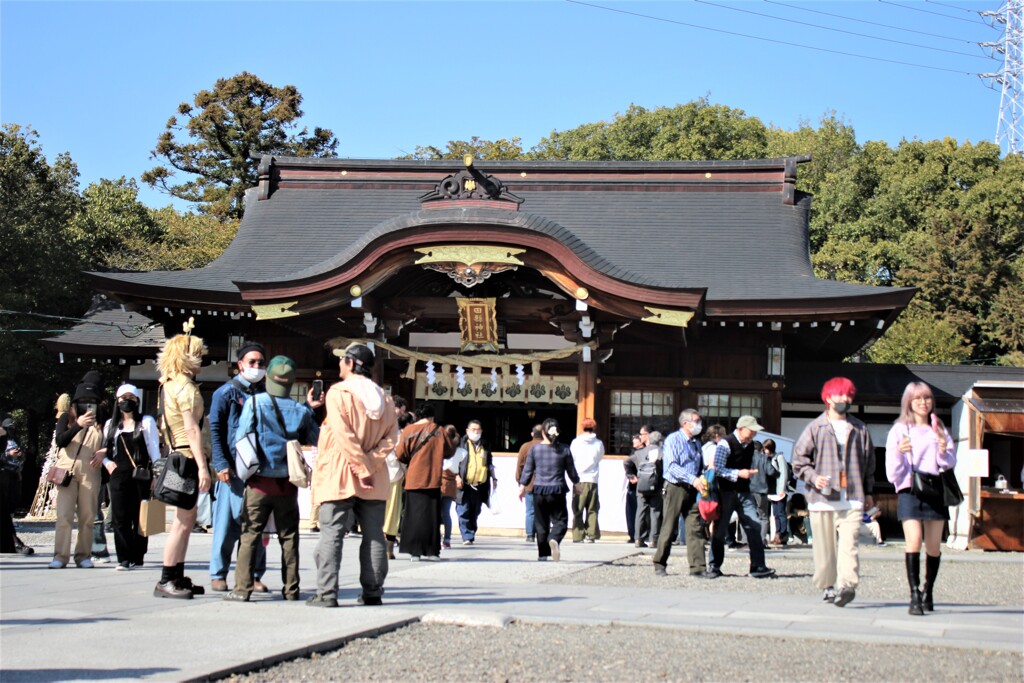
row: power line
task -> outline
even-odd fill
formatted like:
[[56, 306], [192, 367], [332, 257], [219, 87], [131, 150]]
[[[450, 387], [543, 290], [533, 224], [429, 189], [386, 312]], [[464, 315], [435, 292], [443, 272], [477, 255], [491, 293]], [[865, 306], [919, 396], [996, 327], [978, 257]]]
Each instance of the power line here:
[[911, 10], [947, 18], [947, 19], [963, 21], [973, 24], [985, 25], [983, 22], [959, 17], [955, 17], [942, 13], [909, 6], [888, 0], [877, 0], [881, 3], [898, 7], [908, 10]]
[[991, 59], [987, 56], [967, 53], [887, 38], [831, 27], [795, 20], [731, 6], [722, 5], [706, 0], [693, 0], [693, 2], [718, 8], [796, 24], [829, 31], [912, 47], [981, 59]]
[[973, 14], [976, 12], [973, 10], [953, 5], [947, 3], [939, 2], [936, 0], [925, 0], [925, 2], [954, 9]]
[[603, 6], [575, 0], [564, 0], [569, 3], [591, 8], [682, 26], [766, 42], [833, 54], [907, 66], [918, 68], [977, 77], [977, 72], [964, 71], [873, 56], [796, 43], [737, 32], [639, 13], [621, 9]]
[[973, 41], [965, 40], [961, 37], [947, 36], [893, 25], [877, 22], [831, 13], [802, 6], [798, 7], [776, 0], [763, 0], [764, 2], [802, 12], [808, 12], [845, 20], [861, 23], [937, 38], [970, 44], [974, 44]]

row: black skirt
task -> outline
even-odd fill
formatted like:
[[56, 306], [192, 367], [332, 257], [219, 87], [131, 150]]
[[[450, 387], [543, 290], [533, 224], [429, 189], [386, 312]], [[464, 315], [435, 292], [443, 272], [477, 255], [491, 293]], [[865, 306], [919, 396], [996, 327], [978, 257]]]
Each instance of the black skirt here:
[[941, 496], [925, 497], [918, 496], [908, 489], [898, 493], [898, 499], [897, 516], [899, 521], [915, 520], [922, 521], [945, 521], [949, 519], [948, 509]]
[[400, 538], [399, 551], [414, 556], [439, 556], [441, 548], [440, 521], [439, 511], [440, 489], [407, 490]]

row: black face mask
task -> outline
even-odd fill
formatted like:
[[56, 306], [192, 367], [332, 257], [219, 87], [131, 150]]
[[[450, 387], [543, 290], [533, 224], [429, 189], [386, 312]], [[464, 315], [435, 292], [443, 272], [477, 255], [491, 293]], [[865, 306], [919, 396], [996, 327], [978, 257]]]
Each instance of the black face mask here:
[[117, 405], [119, 410], [123, 412], [132, 413], [135, 411], [137, 404], [135, 401], [129, 400], [120, 400]]
[[832, 404], [832, 407], [835, 412], [840, 415], [846, 415], [850, 408], [850, 404], [846, 402], [837, 402]]

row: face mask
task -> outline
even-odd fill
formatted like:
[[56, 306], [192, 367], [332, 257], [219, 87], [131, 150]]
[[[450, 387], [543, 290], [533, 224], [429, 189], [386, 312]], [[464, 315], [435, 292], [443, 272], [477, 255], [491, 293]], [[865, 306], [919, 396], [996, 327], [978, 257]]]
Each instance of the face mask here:
[[134, 412], [137, 405], [135, 401], [129, 400], [119, 400], [117, 406], [120, 411], [129, 413]]
[[481, 438], [482, 434], [480, 433], [475, 433], [471, 432], [467, 433], [468, 439], [474, 443], [478, 442]]
[[251, 383], [256, 383], [262, 380], [266, 374], [266, 369], [255, 367], [247, 367], [242, 370], [242, 377]]
[[693, 424], [690, 430], [691, 436], [697, 437], [701, 433], [702, 429], [702, 422], [697, 422]]
[[832, 404], [832, 408], [837, 414], [841, 415], [845, 415], [848, 411], [850, 407], [850, 404], [846, 402], [836, 402]]

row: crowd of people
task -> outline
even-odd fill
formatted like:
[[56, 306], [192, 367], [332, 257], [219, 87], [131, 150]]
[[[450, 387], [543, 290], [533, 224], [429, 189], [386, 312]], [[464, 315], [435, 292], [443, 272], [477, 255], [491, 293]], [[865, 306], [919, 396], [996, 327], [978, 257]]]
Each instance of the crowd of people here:
[[[237, 351], [237, 375], [215, 391], [208, 412], [195, 380], [204, 354], [203, 340], [188, 333], [170, 338], [159, 355], [160, 384], [157, 416], [143, 415], [139, 390], [131, 384], [120, 385], [110, 406], [96, 372], [85, 375], [57, 420], [54, 436], [58, 456], [49, 479], [56, 484], [56, 532], [50, 569], [93, 567], [93, 529], [102, 487], [108, 489], [117, 568], [126, 571], [143, 566], [149, 543], [139, 510], [166, 484], [171, 456], [192, 465], [184, 487], [196, 495], [211, 490], [213, 532], [209, 565], [210, 587], [230, 601], [248, 602], [254, 592], [267, 592], [265, 532], [273, 528], [281, 547], [282, 597], [299, 600], [299, 486], [309, 486], [313, 509], [312, 527], [320, 534], [314, 553], [316, 592], [306, 602], [315, 607], [337, 607], [339, 571], [345, 539], [359, 530], [360, 605], [380, 605], [395, 549], [417, 561], [435, 561], [451, 546], [454, 503], [462, 545], [474, 545], [482, 507], [489, 506], [498, 484], [492, 452], [479, 421], [471, 420], [461, 436], [455, 426], [437, 424], [434, 406], [423, 401], [412, 411], [373, 382], [374, 352], [360, 343], [338, 351], [340, 380], [325, 393], [311, 387], [303, 404], [291, 398], [297, 364], [283, 355], [267, 359], [263, 345], [248, 341]], [[772, 439], [755, 440], [764, 428], [753, 415], [740, 416], [732, 432], [717, 424], [705, 430], [700, 412], [688, 408], [678, 415], [678, 428], [666, 435], [644, 426], [634, 438], [634, 451], [624, 462], [631, 543], [653, 549], [654, 574], [665, 577], [673, 545], [685, 545], [688, 574], [712, 580], [721, 577], [726, 546], [748, 548], [750, 577], [763, 580], [776, 574], [766, 563], [765, 548], [785, 546], [792, 535], [801, 536], [802, 516], [809, 518], [815, 568], [812, 582], [827, 601], [841, 608], [855, 599], [859, 581], [858, 540], [865, 526], [883, 544], [872, 499], [876, 468], [874, 446], [866, 425], [849, 412], [857, 390], [849, 379], [836, 376], [821, 387], [824, 411], [804, 428], [787, 461]], [[572, 510], [572, 541], [582, 543], [600, 540], [598, 478], [605, 449], [593, 418], [585, 418], [571, 440], [562, 437], [555, 418], [536, 425], [518, 453], [515, 475], [519, 498], [525, 502], [524, 530], [540, 561], [559, 561]], [[918, 487], [919, 474], [935, 477], [956, 466], [952, 436], [934, 412], [934, 397], [926, 383], [910, 383], [885, 446], [885, 472], [898, 494], [898, 517], [904, 529], [910, 615], [932, 611], [947, 509], [942, 497]], [[191, 507], [177, 506], [163, 551], [161, 576], [153, 591], [160, 598], [189, 599], [206, 591], [183, 572], [196, 514], [195, 496]], [[5, 473], [21, 455], [9, 420], [0, 427]], [[25, 552], [5, 509], [2, 552]], [[794, 515], [794, 481], [800, 481], [805, 513]], [[312, 469], [305, 466], [301, 447], [317, 447]], [[233, 555], [236, 563], [233, 587], [227, 583]], [[70, 546], [77, 519], [77, 542]]]

